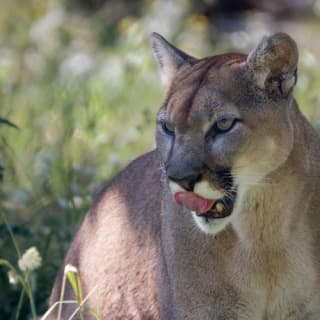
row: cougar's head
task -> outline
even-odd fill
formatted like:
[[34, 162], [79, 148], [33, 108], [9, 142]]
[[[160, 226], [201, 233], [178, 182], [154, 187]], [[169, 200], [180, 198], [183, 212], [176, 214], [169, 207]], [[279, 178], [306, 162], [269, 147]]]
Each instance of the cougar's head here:
[[199, 59], [190, 56], [170, 44], [158, 34], [152, 34], [151, 39], [156, 59], [159, 65], [165, 90], [165, 98], [157, 119], [157, 145], [174, 199], [176, 203], [190, 209], [197, 225], [204, 232], [213, 234], [222, 230], [240, 214], [242, 204], [249, 189], [259, 184], [287, 160], [293, 146], [293, 132], [289, 117], [292, 98], [292, 90], [295, 84], [298, 55], [296, 44], [287, 34], [278, 33], [272, 36], [264, 38], [258, 46], [248, 56], [240, 54], [226, 54]]

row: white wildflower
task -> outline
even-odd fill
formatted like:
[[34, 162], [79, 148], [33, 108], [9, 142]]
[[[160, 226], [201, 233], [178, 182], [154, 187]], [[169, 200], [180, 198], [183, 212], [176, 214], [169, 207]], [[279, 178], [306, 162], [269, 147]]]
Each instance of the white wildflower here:
[[[147, 14], [140, 20], [141, 24], [141, 29], [148, 33], [155, 31], [160, 33], [166, 37], [171, 38], [177, 31], [186, 14], [188, 9], [188, 5], [183, 1], [154, 1], [149, 10]], [[130, 41], [135, 40], [135, 36], [130, 34]]]
[[313, 68], [317, 66], [317, 60], [312, 52], [306, 51], [304, 53], [303, 51], [301, 62], [302, 60], [302, 64], [306, 66], [306, 67]]
[[314, 13], [318, 16], [320, 16], [320, 0], [316, 0], [313, 5], [313, 9]]
[[238, 49], [246, 49], [250, 44], [250, 36], [248, 32], [244, 31], [236, 31], [231, 34], [231, 39], [232, 45]]
[[79, 76], [88, 74], [93, 69], [95, 64], [94, 59], [89, 53], [78, 51], [80, 52], [75, 52], [71, 53], [64, 61], [63, 60], [60, 66], [60, 75], [65, 78], [66, 77]]
[[25, 252], [19, 260], [18, 263], [20, 270], [24, 272], [28, 270], [31, 271], [36, 269], [40, 267], [42, 262], [42, 259], [36, 247], [31, 247]]
[[14, 271], [10, 270], [7, 274], [8, 275], [9, 283], [12, 285], [17, 285], [19, 283], [19, 279], [17, 275]]
[[66, 14], [62, 8], [57, 7], [49, 10], [46, 15], [42, 16], [39, 20], [33, 23], [30, 30], [30, 37], [33, 42], [37, 44], [38, 48], [42, 51], [47, 52], [58, 49], [59, 45], [58, 36], [58, 29], [62, 26], [65, 21]]
[[108, 156], [108, 161], [112, 163], [113, 164], [121, 164], [121, 158], [119, 154], [117, 153], [112, 152], [112, 154], [111, 152]]
[[67, 264], [64, 269], [64, 274], [68, 274], [69, 272], [74, 273], [78, 273], [78, 269], [74, 266], [70, 264]]
[[124, 77], [124, 67], [123, 60], [116, 56], [111, 55], [104, 61], [100, 69], [100, 77], [107, 82], [109, 86], [116, 87], [120, 86], [122, 84]]
[[73, 199], [73, 203], [75, 207], [75, 208], [79, 209], [82, 208], [83, 204], [83, 199], [79, 196], [74, 196]]

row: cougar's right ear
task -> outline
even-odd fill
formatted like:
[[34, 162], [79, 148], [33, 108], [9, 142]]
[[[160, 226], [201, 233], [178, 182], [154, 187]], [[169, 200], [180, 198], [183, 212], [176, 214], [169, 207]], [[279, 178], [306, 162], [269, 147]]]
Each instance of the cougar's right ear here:
[[296, 82], [298, 57], [298, 50], [295, 41], [288, 35], [284, 33], [277, 33], [268, 37], [264, 37], [258, 45], [248, 56], [246, 63], [252, 75], [252, 76], [258, 87], [272, 94], [275, 94], [283, 96], [287, 96], [292, 90]]
[[176, 73], [183, 65], [192, 63], [197, 60], [197, 59], [188, 55], [179, 49], [175, 47], [160, 35], [156, 33], [151, 33], [150, 39], [153, 50], [154, 55], [157, 62], [160, 68], [161, 75], [162, 81], [165, 87], [168, 88], [172, 80]]

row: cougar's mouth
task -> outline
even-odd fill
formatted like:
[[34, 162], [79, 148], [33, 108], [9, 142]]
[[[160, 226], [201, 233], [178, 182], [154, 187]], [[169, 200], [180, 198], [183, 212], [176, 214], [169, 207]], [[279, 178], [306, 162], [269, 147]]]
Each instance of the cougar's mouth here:
[[[220, 170], [205, 172], [202, 179], [191, 186], [188, 184], [189, 190], [186, 188], [171, 188], [176, 204], [183, 206], [194, 212], [196, 216], [205, 218], [207, 222], [211, 219], [220, 219], [228, 217], [232, 214], [237, 195], [237, 187], [234, 183], [233, 177], [229, 168], [220, 169]], [[214, 180], [216, 184], [214, 185], [209, 183], [210, 180]], [[215, 190], [214, 189], [217, 185], [220, 187]]]
[[223, 197], [219, 199], [207, 199], [193, 192], [185, 191], [179, 191], [174, 193], [174, 199], [177, 204], [185, 207], [197, 213], [195, 214], [206, 219], [218, 219], [225, 218], [231, 215], [236, 197], [237, 191], [234, 189], [227, 192], [229, 193]]

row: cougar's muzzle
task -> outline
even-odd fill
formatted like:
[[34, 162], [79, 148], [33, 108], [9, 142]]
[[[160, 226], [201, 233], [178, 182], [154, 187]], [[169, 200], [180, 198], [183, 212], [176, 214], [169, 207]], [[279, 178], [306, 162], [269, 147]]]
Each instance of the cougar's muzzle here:
[[[233, 178], [229, 169], [217, 170], [213, 172], [203, 166], [199, 166], [196, 168], [191, 166], [182, 170], [175, 171], [172, 166], [167, 168], [167, 175], [169, 180], [178, 184], [183, 190], [174, 192], [174, 200], [177, 204], [185, 207], [196, 213], [199, 216], [209, 219], [216, 219], [228, 217], [232, 213], [237, 193], [237, 189], [234, 185]], [[209, 199], [200, 194], [194, 192], [197, 183], [201, 183], [203, 181], [209, 181], [215, 185], [219, 185], [219, 189], [222, 190], [223, 195], [221, 198], [213, 199]], [[181, 169], [182, 163], [181, 161], [179, 169]]]

